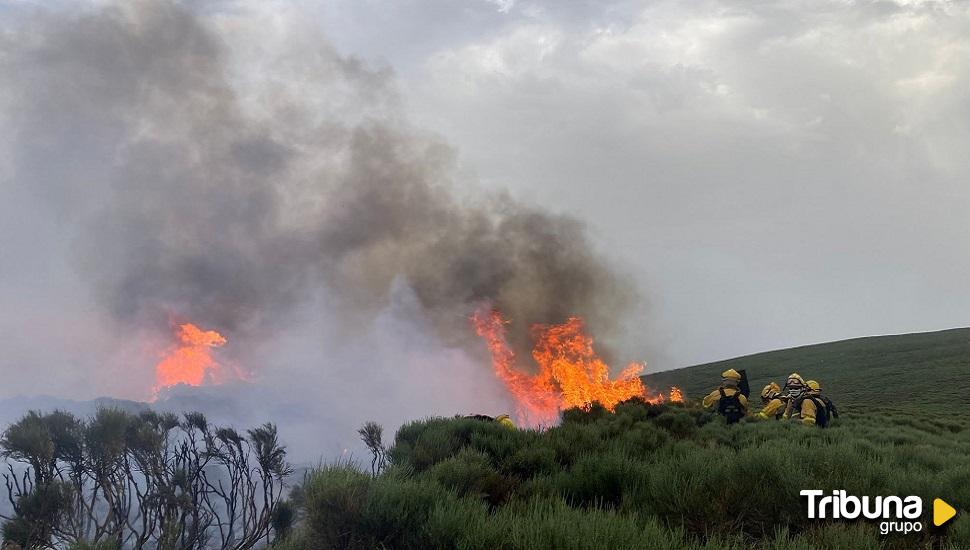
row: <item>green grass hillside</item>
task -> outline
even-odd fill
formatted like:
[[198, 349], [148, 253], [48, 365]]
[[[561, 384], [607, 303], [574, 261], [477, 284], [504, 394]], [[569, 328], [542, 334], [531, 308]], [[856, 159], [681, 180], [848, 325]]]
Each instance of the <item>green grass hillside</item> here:
[[[682, 386], [689, 402], [657, 406], [634, 400], [618, 405], [614, 413], [601, 408], [565, 411], [560, 425], [543, 431], [508, 429], [497, 424], [465, 419], [434, 418], [412, 422], [400, 428], [389, 451], [390, 467], [375, 476], [352, 464], [328, 465], [309, 475], [299, 494], [303, 505], [304, 522], [280, 550], [307, 550], [313, 548], [549, 548], [572, 549], [625, 548], [807, 550], [818, 548], [842, 549], [970, 548], [970, 435], [964, 373], [970, 372], [970, 329], [934, 333], [859, 339], [761, 354], [646, 376], [651, 387]], [[721, 372], [729, 367], [747, 369], [755, 392], [771, 379], [780, 381], [792, 371], [820, 380], [844, 414], [826, 430], [797, 423], [749, 418], [733, 426], [697, 406], [696, 400], [719, 383]], [[845, 490], [854, 496], [919, 495], [924, 501], [921, 533], [881, 534], [879, 520], [807, 519], [802, 489]], [[936, 496], [958, 507], [958, 517], [941, 528], [932, 527], [930, 509]]]
[[747, 370], [753, 392], [757, 392], [772, 379], [783, 385], [786, 375], [796, 371], [806, 379], [817, 379], [823, 386], [824, 391], [845, 411], [862, 411], [873, 407], [910, 410], [919, 413], [970, 415], [970, 329], [964, 328], [937, 332], [861, 338], [763, 353], [702, 365], [647, 375], [643, 377], [648, 386], [661, 389], [674, 385], [680, 386], [688, 397], [697, 399], [715, 388], [720, 382], [720, 373], [730, 368]]

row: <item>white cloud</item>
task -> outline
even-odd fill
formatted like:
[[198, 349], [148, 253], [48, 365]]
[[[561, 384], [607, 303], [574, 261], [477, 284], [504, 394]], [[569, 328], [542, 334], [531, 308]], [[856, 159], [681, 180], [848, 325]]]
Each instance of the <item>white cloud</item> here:
[[484, 0], [487, 2], [496, 6], [499, 12], [504, 13], [509, 13], [516, 4], [516, 0]]
[[[563, 6], [544, 4], [481, 37], [440, 45], [419, 68], [402, 74], [414, 114], [458, 145], [467, 166], [486, 183], [588, 218], [610, 251], [636, 267], [653, 304], [653, 323], [669, 334], [662, 362], [669, 366], [791, 344], [872, 333], [929, 329], [964, 324], [970, 303], [942, 308], [970, 277], [970, 259], [955, 253], [941, 273], [935, 264], [945, 239], [955, 252], [970, 245], [957, 212], [970, 206], [970, 189], [954, 183], [970, 175], [963, 159], [970, 140], [969, 10], [960, 3], [751, 2], [614, 3], [572, 18]], [[709, 314], [711, 308], [732, 313], [724, 318]]]

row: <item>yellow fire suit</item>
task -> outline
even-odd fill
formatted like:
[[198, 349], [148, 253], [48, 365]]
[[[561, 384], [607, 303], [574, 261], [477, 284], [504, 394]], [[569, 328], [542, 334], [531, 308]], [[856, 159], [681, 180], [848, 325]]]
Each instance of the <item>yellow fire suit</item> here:
[[786, 411], [787, 404], [784, 400], [777, 398], [771, 400], [758, 412], [757, 417], [761, 419], [780, 418]]
[[[703, 398], [702, 403], [703, 407], [709, 409], [717, 406], [717, 405], [720, 400], [720, 389], [722, 388], [726, 396], [731, 396], [739, 392], [738, 388], [727, 386], [723, 386], [720, 388], [715, 390]], [[745, 412], [748, 410], [748, 399], [743, 395], [738, 395], [738, 399]]]
[[[816, 423], [817, 412], [818, 406], [813, 398], [817, 398], [821, 392], [808, 392], [803, 399], [802, 397], [799, 411], [789, 410], [785, 410], [785, 418], [794, 421], [799, 421], [803, 424], [809, 426], [814, 426]], [[788, 408], [793, 408], [794, 404]]]

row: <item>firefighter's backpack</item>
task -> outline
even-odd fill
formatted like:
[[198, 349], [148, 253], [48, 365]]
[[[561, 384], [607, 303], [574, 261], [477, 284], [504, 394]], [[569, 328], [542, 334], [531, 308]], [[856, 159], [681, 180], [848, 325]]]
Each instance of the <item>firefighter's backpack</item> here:
[[720, 398], [718, 402], [718, 413], [725, 417], [728, 424], [736, 423], [745, 415], [745, 411], [740, 399], [740, 392], [736, 390], [732, 395], [727, 395], [723, 388], [719, 388]]

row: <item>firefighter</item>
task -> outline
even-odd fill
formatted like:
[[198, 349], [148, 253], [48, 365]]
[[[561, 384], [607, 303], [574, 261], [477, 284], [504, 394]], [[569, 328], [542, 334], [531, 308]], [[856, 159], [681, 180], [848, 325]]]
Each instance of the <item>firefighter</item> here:
[[516, 429], [515, 425], [508, 414], [502, 414], [495, 418], [496, 422], [505, 427], [511, 429]]
[[791, 408], [793, 413], [791, 418], [805, 425], [811, 426], [826, 427], [834, 417], [838, 417], [838, 412], [831, 400], [821, 394], [821, 386], [816, 380], [805, 381], [806, 393], [798, 399]]
[[499, 424], [506, 428], [515, 429], [515, 425], [508, 414], [503, 414], [496, 417], [480, 414], [475, 414], [471, 415], [466, 415], [462, 418], [477, 420], [485, 422], [494, 422]]
[[806, 389], [804, 379], [797, 373], [792, 373], [787, 377], [784, 389], [778, 390], [778, 385], [773, 382], [762, 390], [762, 398], [764, 405], [755, 417], [761, 419], [767, 419], [771, 418], [780, 419], [789, 419], [793, 413], [791, 406], [793, 402], [802, 396]]
[[816, 397], [824, 403], [826, 411], [828, 412], [830, 422], [832, 418], [839, 418], [839, 413], [836, 407], [829, 397], [828, 397], [822, 393], [822, 389], [820, 385], [817, 381], [811, 380], [805, 383], [808, 387], [817, 393]]
[[737, 422], [747, 414], [748, 404], [747, 398], [740, 392], [739, 385], [742, 380], [742, 375], [733, 368], [722, 372], [722, 382], [720, 386], [705, 397], [702, 402], [704, 408], [714, 409], [726, 419], [729, 424]]
[[783, 390], [795, 392], [802, 391], [805, 389], [805, 382], [803, 378], [797, 373], [794, 372], [788, 376]]
[[772, 382], [764, 387], [761, 392], [762, 404], [766, 405], [773, 400], [777, 398], [780, 393], [781, 389], [776, 382]]
[[765, 386], [761, 392], [762, 404], [762, 409], [755, 415], [760, 419], [767, 419], [771, 418], [780, 419], [784, 412], [786, 407], [786, 401], [781, 398], [781, 389], [776, 382], [772, 382]]
[[785, 406], [782, 412], [782, 418], [788, 419], [799, 414], [798, 408], [792, 408], [805, 394], [807, 390], [804, 380], [798, 373], [794, 372], [787, 377], [786, 382], [779, 397], [784, 402]]

